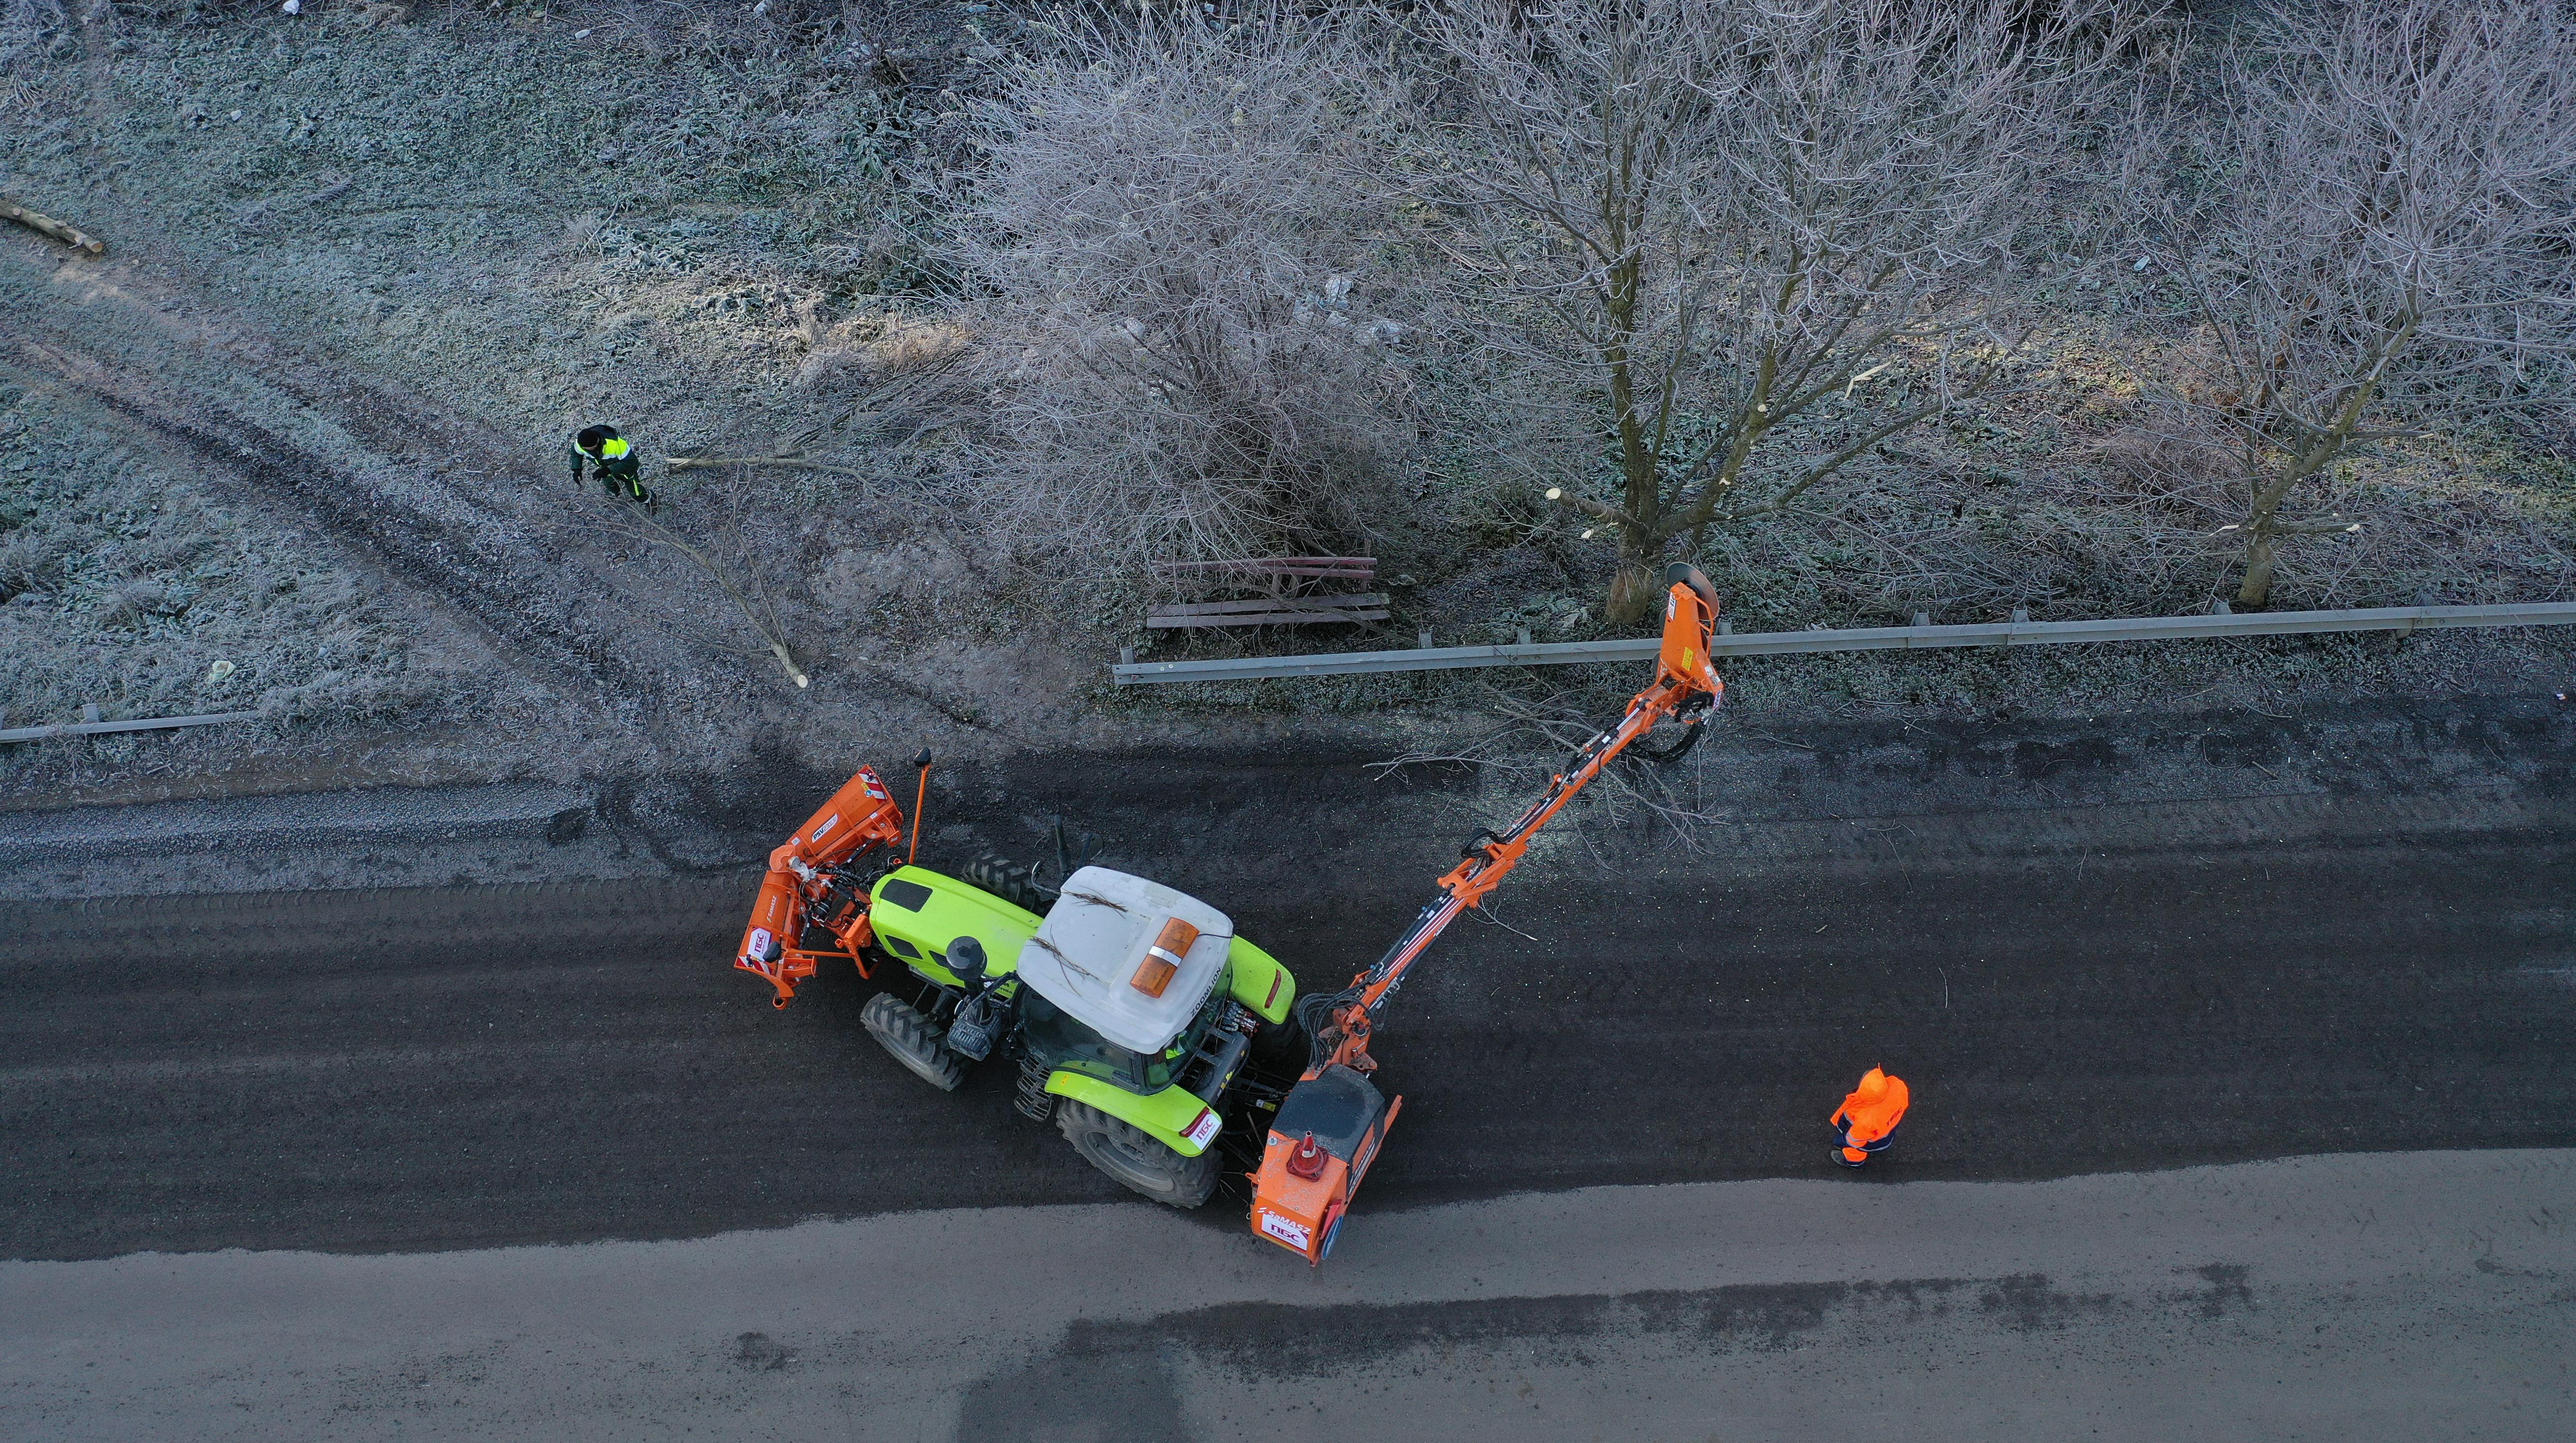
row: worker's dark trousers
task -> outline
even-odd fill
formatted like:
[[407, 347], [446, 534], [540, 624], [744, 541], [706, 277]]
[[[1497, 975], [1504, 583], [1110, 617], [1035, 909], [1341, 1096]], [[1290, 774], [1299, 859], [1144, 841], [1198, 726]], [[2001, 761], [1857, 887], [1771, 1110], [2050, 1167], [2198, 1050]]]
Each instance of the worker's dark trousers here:
[[[1892, 1146], [1894, 1134], [1899, 1128], [1891, 1128], [1888, 1134], [1868, 1143], [1858, 1145], [1862, 1152], [1873, 1155], [1883, 1152]], [[1847, 1119], [1837, 1119], [1829, 1124], [1835, 1134], [1838, 1146], [1847, 1148], [1855, 1145], [1848, 1142]]]
[[642, 505], [651, 510], [654, 506], [654, 496], [641, 484], [640, 476], [632, 469], [612, 470], [593, 461], [593, 472], [609, 497]]

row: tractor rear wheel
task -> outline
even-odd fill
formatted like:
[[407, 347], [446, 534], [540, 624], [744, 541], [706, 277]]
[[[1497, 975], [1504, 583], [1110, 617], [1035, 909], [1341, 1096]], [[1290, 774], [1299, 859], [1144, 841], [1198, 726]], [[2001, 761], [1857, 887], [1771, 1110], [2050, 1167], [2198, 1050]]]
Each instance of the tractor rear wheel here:
[[946, 1046], [927, 1018], [914, 1008], [890, 994], [879, 993], [868, 1001], [861, 1014], [862, 1025], [900, 1065], [944, 1091], [953, 1091], [961, 1084], [969, 1064]]
[[1144, 1196], [1177, 1208], [1195, 1208], [1208, 1201], [1217, 1180], [1217, 1158], [1213, 1152], [1186, 1158], [1138, 1128], [1089, 1105], [1065, 1099], [1057, 1106], [1058, 1127], [1075, 1149], [1102, 1172]]
[[1267, 1072], [1283, 1073], [1292, 1078], [1306, 1070], [1312, 1058], [1313, 1039], [1293, 1010], [1289, 1017], [1278, 1023], [1264, 1023], [1254, 1037], [1250, 1051], [1253, 1064]]

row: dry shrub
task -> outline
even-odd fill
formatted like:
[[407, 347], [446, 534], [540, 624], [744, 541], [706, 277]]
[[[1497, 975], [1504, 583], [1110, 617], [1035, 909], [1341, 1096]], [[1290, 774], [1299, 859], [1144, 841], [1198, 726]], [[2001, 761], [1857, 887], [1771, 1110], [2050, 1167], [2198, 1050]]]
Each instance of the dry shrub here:
[[2225, 507], [2224, 481], [2233, 475], [2232, 458], [2217, 437], [2135, 430], [2116, 433], [2089, 444], [2081, 454], [2097, 468], [2105, 484], [2096, 500], [2111, 507], [2130, 508], [2185, 524], [2198, 523]]
[[960, 358], [969, 346], [970, 336], [953, 318], [899, 313], [869, 314], [831, 325], [820, 320], [811, 301], [799, 305], [796, 335], [807, 351], [793, 382], [800, 390], [821, 391], [879, 386], [891, 379], [931, 370]]
[[1412, 439], [1409, 390], [1391, 349], [1405, 332], [1375, 309], [1367, 262], [1371, 217], [1352, 178], [1373, 122], [1370, 89], [1335, 32], [1274, 20], [1233, 26], [1146, 18], [1121, 33], [1083, 28], [1004, 73], [975, 116], [986, 161], [966, 180], [952, 252], [979, 345], [973, 374], [987, 411], [969, 439], [975, 505], [990, 538], [1050, 575], [1131, 581], [1155, 562], [1366, 548], [1377, 508]]

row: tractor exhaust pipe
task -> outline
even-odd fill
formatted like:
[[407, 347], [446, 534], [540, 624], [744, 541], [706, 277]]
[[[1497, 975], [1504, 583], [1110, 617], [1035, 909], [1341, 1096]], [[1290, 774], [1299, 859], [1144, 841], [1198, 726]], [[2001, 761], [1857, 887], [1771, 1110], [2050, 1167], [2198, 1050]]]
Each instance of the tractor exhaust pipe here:
[[923, 809], [926, 796], [927, 773], [931, 765], [932, 755], [928, 749], [922, 749], [914, 759], [917, 775], [916, 805], [913, 813], [910, 840], [907, 853], [906, 866], [912, 865], [917, 856]]

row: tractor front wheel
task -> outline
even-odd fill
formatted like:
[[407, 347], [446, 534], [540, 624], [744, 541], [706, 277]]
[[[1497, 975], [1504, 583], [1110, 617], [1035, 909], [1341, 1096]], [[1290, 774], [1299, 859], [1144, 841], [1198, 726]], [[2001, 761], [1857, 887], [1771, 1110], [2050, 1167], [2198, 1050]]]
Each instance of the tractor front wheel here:
[[958, 872], [962, 880], [1027, 911], [1043, 916], [1049, 911], [1056, 894], [1038, 885], [1033, 868], [1011, 863], [999, 857], [986, 856], [969, 863]]
[[945, 1045], [937, 1031], [919, 1011], [890, 994], [879, 993], [868, 1001], [861, 1014], [862, 1025], [900, 1065], [944, 1091], [954, 1091], [964, 1079], [968, 1063]]
[[1218, 1168], [1214, 1152], [1186, 1158], [1139, 1129], [1092, 1106], [1067, 1099], [1058, 1104], [1057, 1119], [1060, 1130], [1077, 1151], [1101, 1171], [1132, 1190], [1161, 1203], [1180, 1208], [1195, 1208], [1206, 1202], [1214, 1190]]

